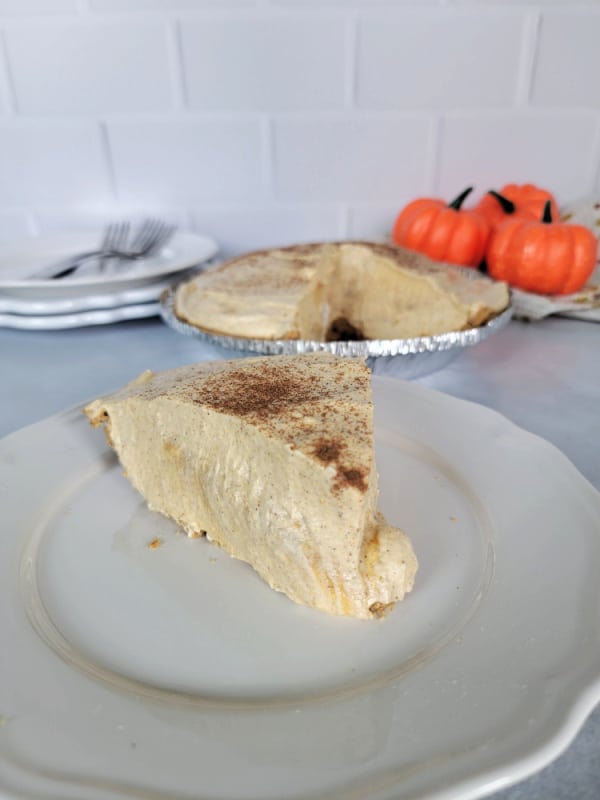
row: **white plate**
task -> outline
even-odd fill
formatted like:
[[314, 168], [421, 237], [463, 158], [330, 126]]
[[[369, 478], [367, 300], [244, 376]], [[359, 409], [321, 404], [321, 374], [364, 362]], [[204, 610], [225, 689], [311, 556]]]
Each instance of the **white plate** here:
[[[297, 605], [269, 589], [252, 570], [205, 541], [178, 535], [171, 523], [149, 512], [124, 478], [100, 431], [93, 430], [77, 410], [17, 432], [0, 443], [2, 558], [0, 562], [0, 714], [0, 789], [8, 797], [115, 798], [266, 800], [467, 799], [498, 789], [541, 767], [567, 745], [600, 695], [600, 496], [559, 451], [487, 409], [405, 382], [375, 377], [376, 437], [383, 512], [411, 534], [421, 564], [414, 592], [384, 620], [366, 622], [332, 617]], [[157, 549], [147, 547], [155, 537], [162, 541]]]
[[120, 264], [107, 273], [84, 269], [69, 277], [57, 280], [37, 279], [30, 277], [38, 270], [73, 254], [94, 249], [101, 239], [101, 231], [48, 235], [30, 239], [17, 244], [4, 246], [0, 253], [0, 291], [3, 296], [46, 299], [123, 290], [128, 287], [141, 286], [205, 262], [214, 256], [218, 248], [212, 239], [185, 231], [177, 231], [161, 251], [154, 256], [125, 264]]
[[67, 314], [31, 315], [0, 313], [0, 327], [24, 330], [57, 330], [109, 324], [122, 321], [146, 318], [159, 315], [160, 307], [158, 302], [148, 302], [103, 309], [76, 312]]
[[[40, 298], [4, 297], [0, 289], [0, 313], [17, 314], [31, 316], [38, 316], [58, 314], [63, 314], [100, 309], [109, 309], [119, 306], [130, 305], [153, 301], [157, 302], [162, 293], [173, 285], [173, 276], [163, 280], [157, 280], [139, 287], [127, 288], [118, 288], [113, 291], [93, 293], [62, 297]], [[200, 271], [194, 268], [177, 274], [177, 280], [184, 280]]]

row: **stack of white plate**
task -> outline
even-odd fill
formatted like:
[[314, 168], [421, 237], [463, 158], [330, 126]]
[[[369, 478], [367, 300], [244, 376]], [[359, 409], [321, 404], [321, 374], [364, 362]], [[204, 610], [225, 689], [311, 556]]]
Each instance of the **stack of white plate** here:
[[189, 232], [177, 231], [160, 251], [147, 258], [129, 262], [111, 262], [102, 270], [92, 265], [83, 267], [72, 275], [58, 279], [41, 279], [34, 276], [41, 270], [75, 254], [96, 249], [102, 237], [102, 230], [43, 236], [4, 246], [0, 251], [0, 327], [34, 330], [52, 330], [104, 324], [159, 315], [159, 297], [163, 291], [186, 277], [199, 267], [208, 263], [217, 253], [218, 248], [213, 239]]

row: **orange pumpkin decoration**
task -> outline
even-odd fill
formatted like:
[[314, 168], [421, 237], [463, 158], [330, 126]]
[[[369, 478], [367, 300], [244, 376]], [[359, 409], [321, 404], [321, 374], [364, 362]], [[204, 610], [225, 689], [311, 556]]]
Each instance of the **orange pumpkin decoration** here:
[[558, 219], [559, 215], [558, 205], [552, 193], [532, 184], [519, 185], [515, 184], [507, 184], [498, 192], [491, 190], [484, 195], [473, 209], [486, 218], [494, 229], [509, 216], [515, 214], [519, 216], [534, 220], [540, 220], [544, 212], [544, 206], [547, 201], [551, 202], [552, 219]]
[[469, 187], [450, 204], [440, 199], [430, 198], [420, 198], [411, 202], [400, 212], [393, 227], [392, 239], [397, 244], [422, 253], [437, 261], [444, 261], [470, 267], [477, 267], [482, 262], [491, 229], [489, 223], [479, 214], [471, 210], [461, 209], [462, 204], [473, 188]]
[[491, 237], [486, 256], [488, 272], [492, 278], [504, 281], [523, 290], [540, 294], [570, 294], [582, 288], [590, 277], [596, 264], [598, 252], [598, 242], [591, 230], [583, 226], [552, 221], [551, 202], [547, 200], [541, 222], [512, 216], [498, 227]]

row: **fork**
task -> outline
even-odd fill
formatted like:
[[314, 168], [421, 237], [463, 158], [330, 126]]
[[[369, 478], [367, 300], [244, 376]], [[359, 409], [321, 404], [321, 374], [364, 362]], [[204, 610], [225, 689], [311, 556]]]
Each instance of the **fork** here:
[[[100, 248], [105, 253], [113, 253], [124, 250], [126, 246], [130, 227], [128, 222], [121, 222], [117, 223], [111, 223], [106, 226]], [[61, 278], [73, 273], [79, 266], [75, 264], [72, 264], [51, 277], [56, 278]], [[99, 271], [105, 271], [108, 260], [112, 260], [112, 256], [102, 255], [99, 258]], [[82, 259], [81, 264], [86, 259]]]
[[127, 261], [137, 260], [151, 255], [159, 250], [171, 237], [175, 230], [175, 226], [156, 219], [149, 218], [144, 220], [128, 246], [130, 227], [128, 222], [111, 223], [106, 227], [100, 247], [96, 250], [80, 253], [54, 264], [31, 277], [38, 278], [60, 279], [72, 274], [87, 262], [93, 259], [100, 259], [102, 268], [108, 259]]

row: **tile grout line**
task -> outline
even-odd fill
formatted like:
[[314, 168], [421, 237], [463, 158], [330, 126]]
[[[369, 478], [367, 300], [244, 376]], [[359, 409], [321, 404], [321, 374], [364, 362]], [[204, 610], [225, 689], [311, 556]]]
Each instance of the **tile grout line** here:
[[340, 203], [337, 210], [338, 230], [338, 236], [343, 240], [348, 239], [352, 221], [352, 214], [350, 206], [348, 203]]
[[358, 62], [358, 20], [356, 15], [349, 15], [346, 21], [344, 33], [344, 109], [355, 109], [357, 104]]
[[539, 9], [526, 15], [522, 33], [521, 50], [521, 55], [517, 78], [517, 83], [515, 97], [515, 104], [517, 108], [526, 108], [530, 107], [531, 98], [537, 63], [540, 31], [542, 22], [542, 16]]
[[6, 99], [4, 105], [6, 115], [14, 118], [18, 117], [18, 106], [16, 92], [9, 57], [5, 30], [0, 30], [0, 86], [4, 87]]
[[40, 221], [39, 211], [32, 209], [27, 210], [28, 226], [32, 235], [36, 236], [40, 235], [42, 231], [42, 227]]
[[276, 153], [275, 140], [274, 121], [268, 114], [264, 114], [261, 119], [261, 153], [263, 161], [262, 173], [263, 177], [262, 197], [263, 203], [267, 200], [271, 203], [276, 202]]
[[444, 131], [444, 113], [433, 114], [430, 124], [430, 141], [428, 146], [429, 152], [428, 164], [425, 173], [425, 177], [426, 191], [433, 195], [439, 194], [440, 190], [441, 154]]
[[106, 168], [108, 178], [109, 188], [114, 200], [117, 202], [120, 200], [119, 196], [117, 176], [111, 149], [107, 123], [105, 120], [98, 120], [101, 148]]
[[596, 194], [597, 187], [600, 185], [600, 118], [596, 113], [595, 117], [596, 121], [596, 129], [592, 148], [591, 159], [590, 180], [589, 191], [592, 195]]
[[172, 94], [173, 105], [175, 111], [182, 111], [186, 109], [188, 105], [188, 88], [186, 82], [186, 74], [184, 62], [183, 51], [181, 27], [178, 19], [166, 20], [167, 51], [170, 69], [170, 79]]

